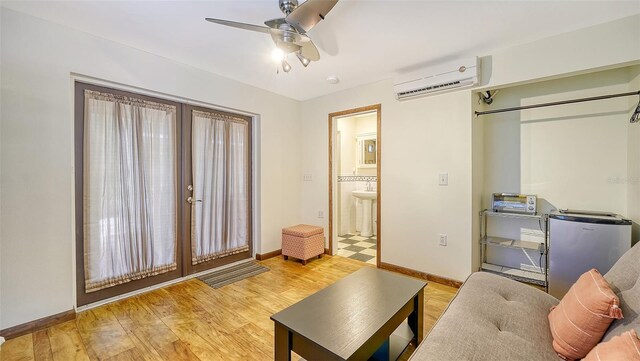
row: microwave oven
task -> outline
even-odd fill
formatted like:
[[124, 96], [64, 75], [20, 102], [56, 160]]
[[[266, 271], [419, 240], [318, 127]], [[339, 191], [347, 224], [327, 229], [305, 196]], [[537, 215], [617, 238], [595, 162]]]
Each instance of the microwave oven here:
[[537, 195], [528, 195], [512, 193], [495, 193], [492, 195], [491, 206], [491, 210], [495, 212], [530, 214], [535, 215], [537, 211]]

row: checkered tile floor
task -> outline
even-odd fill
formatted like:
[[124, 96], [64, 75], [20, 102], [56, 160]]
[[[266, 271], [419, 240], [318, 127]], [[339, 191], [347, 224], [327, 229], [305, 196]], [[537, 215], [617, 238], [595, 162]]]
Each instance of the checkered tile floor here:
[[338, 236], [338, 250], [337, 255], [353, 259], [376, 265], [377, 243], [376, 236], [369, 237], [365, 237], [349, 234]]

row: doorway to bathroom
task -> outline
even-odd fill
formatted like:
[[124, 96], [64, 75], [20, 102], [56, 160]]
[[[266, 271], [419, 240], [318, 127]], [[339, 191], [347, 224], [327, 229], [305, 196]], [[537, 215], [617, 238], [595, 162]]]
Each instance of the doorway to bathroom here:
[[379, 266], [380, 262], [381, 227], [380, 220], [381, 198], [380, 160], [381, 156], [381, 104], [373, 105], [329, 114], [329, 247], [332, 254]]

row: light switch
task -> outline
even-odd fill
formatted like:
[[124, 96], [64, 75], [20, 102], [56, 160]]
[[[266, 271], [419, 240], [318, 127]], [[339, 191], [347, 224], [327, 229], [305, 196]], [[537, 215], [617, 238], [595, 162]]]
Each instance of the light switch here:
[[447, 246], [447, 235], [445, 234], [440, 234], [439, 237], [439, 245], [442, 246]]
[[439, 173], [439, 185], [443, 186], [447, 186], [448, 184], [448, 173]]
[[304, 174], [303, 177], [303, 181], [312, 181], [312, 174]]

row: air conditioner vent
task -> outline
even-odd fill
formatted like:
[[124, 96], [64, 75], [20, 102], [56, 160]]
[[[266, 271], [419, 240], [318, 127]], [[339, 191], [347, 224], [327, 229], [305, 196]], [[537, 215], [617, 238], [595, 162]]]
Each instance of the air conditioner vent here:
[[425, 87], [409, 91], [401, 92], [397, 93], [398, 97], [403, 97], [408, 95], [426, 92], [430, 91], [434, 91], [438, 89], [451, 87], [453, 86], [460, 85], [462, 81], [454, 81], [456, 82], [451, 82], [449, 83], [430, 86]]
[[397, 99], [402, 100], [415, 98], [419, 96], [431, 95], [462, 88], [476, 85], [479, 81], [479, 66], [478, 57], [464, 59], [451, 63], [443, 64], [405, 74], [395, 79], [394, 86], [394, 92]]

